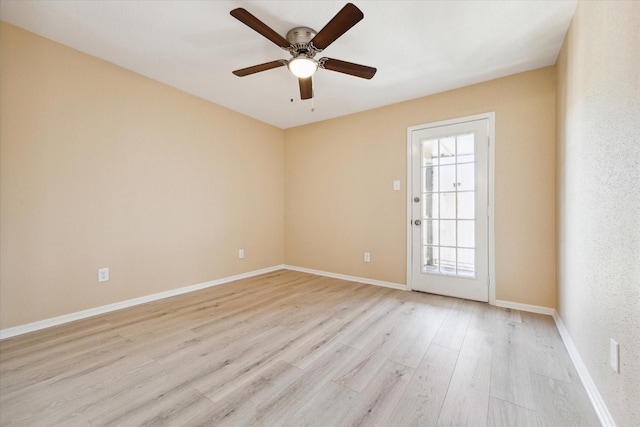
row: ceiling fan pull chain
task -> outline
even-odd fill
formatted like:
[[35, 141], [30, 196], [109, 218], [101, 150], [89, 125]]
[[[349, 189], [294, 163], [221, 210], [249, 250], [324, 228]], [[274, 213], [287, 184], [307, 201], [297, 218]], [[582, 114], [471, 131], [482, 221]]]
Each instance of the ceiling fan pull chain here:
[[312, 104], [311, 109], [312, 114], [315, 110], [315, 91], [317, 87], [317, 78], [314, 82], [314, 86], [312, 90], [311, 99]]
[[293, 103], [296, 95], [297, 87], [297, 83], [298, 79], [292, 74], [291, 75], [291, 91], [292, 97], [290, 98], [290, 102]]

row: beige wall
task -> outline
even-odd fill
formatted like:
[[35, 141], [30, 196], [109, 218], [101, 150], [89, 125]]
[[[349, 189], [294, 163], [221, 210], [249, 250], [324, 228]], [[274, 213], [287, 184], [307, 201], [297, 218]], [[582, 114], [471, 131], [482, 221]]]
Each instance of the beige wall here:
[[[640, 54], [640, 1], [593, 2], [581, 1], [578, 7], [558, 59], [557, 104], [558, 264], [557, 309], [602, 397], [618, 426], [640, 426], [640, 245]], [[620, 344], [621, 371], [618, 375], [609, 367], [609, 341], [612, 337]]]
[[[131, 72], [3, 23], [0, 36], [2, 61], [0, 84], [0, 240], [0, 325], [1, 329], [275, 265], [283, 263], [283, 160], [283, 131], [161, 84]], [[110, 267], [111, 281], [97, 284], [97, 268]], [[238, 260], [237, 249], [246, 250], [246, 259]]]
[[[314, 269], [404, 284], [406, 267], [406, 127], [418, 124], [487, 112], [496, 111], [496, 290], [498, 299], [550, 307], [555, 306], [554, 173], [555, 67], [550, 67], [353, 115], [284, 131], [230, 111], [128, 71], [2, 23], [2, 66], [0, 94], [1, 222], [0, 329], [284, 263]], [[106, 284], [96, 284], [96, 269], [109, 266], [112, 279]], [[361, 261], [364, 250], [372, 253], [372, 263]], [[395, 178], [402, 182], [402, 191], [391, 191]], [[240, 247], [248, 252], [245, 261], [236, 257]]]
[[[336, 119], [285, 130], [285, 262], [291, 265], [404, 284], [406, 280], [406, 221], [407, 127], [447, 119], [496, 111], [495, 185], [496, 269], [496, 299], [550, 307], [555, 307], [555, 179], [555, 67], [541, 69]], [[402, 191], [392, 191], [392, 181], [401, 179]], [[365, 251], [371, 252], [371, 263], [364, 263], [362, 258]]]

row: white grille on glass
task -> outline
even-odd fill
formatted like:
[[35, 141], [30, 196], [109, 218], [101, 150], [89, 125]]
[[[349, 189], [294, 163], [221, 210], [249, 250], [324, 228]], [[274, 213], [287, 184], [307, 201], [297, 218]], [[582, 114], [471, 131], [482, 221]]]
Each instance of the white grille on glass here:
[[422, 249], [423, 271], [427, 273], [435, 273], [468, 277], [475, 277], [475, 165], [474, 134], [466, 134], [422, 141], [422, 184], [423, 218]]

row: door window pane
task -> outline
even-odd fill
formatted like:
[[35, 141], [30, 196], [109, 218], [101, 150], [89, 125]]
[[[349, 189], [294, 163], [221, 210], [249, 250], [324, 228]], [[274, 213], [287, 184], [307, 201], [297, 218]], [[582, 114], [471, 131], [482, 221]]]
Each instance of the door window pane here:
[[422, 192], [434, 192], [438, 191], [438, 167], [423, 167], [423, 187]]
[[440, 245], [447, 246], [456, 247], [456, 220], [440, 220]]
[[459, 248], [457, 251], [458, 258], [457, 259], [457, 274], [465, 276], [475, 276], [475, 249], [463, 249]]
[[441, 139], [440, 138], [439, 157], [440, 164], [454, 164], [456, 161], [455, 154], [456, 156], [456, 137], [450, 137]]
[[456, 193], [440, 193], [440, 218], [451, 219], [456, 219]]
[[458, 228], [457, 229], [457, 247], [475, 248], [475, 221], [469, 220], [459, 220], [457, 224]]
[[465, 164], [461, 164], [457, 165], [457, 178], [456, 187], [458, 191], [471, 191], [475, 190], [475, 167], [474, 163], [469, 163]]
[[423, 166], [438, 164], [438, 139], [432, 140], [426, 140], [422, 142], [423, 160], [422, 162]]
[[455, 274], [456, 270], [456, 248], [450, 248], [440, 247], [440, 272], [447, 274]]
[[439, 247], [435, 246], [423, 246], [423, 272], [439, 272]]
[[456, 189], [455, 183], [456, 183], [456, 165], [449, 165], [445, 166], [439, 167], [440, 171], [439, 179], [440, 177], [439, 187], [439, 191], [455, 191]]
[[458, 192], [457, 195], [457, 214], [458, 218], [463, 219], [475, 219], [475, 202], [474, 198], [475, 194], [474, 192]]
[[439, 245], [439, 221], [432, 221], [428, 220], [423, 222], [423, 228], [422, 226], [423, 236], [423, 244], [432, 245]]
[[425, 194], [423, 198], [423, 219], [432, 218], [439, 218], [439, 197], [440, 197], [439, 193], [433, 193], [429, 194]]
[[470, 154], [473, 162], [474, 146], [474, 134], [468, 134], [466, 135], [461, 135], [457, 137], [457, 149], [458, 163], [465, 162], [464, 157], [468, 158]]

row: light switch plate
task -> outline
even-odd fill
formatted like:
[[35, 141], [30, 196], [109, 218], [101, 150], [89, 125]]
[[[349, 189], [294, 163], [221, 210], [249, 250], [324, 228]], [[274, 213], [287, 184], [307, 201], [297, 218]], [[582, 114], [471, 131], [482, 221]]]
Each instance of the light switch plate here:
[[610, 340], [610, 364], [613, 369], [618, 374], [620, 369], [619, 364], [619, 345], [615, 340], [611, 339]]
[[394, 180], [393, 183], [393, 190], [395, 191], [399, 191], [400, 189], [400, 180]]

